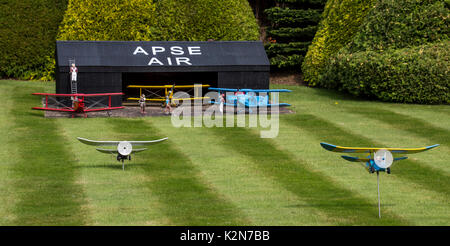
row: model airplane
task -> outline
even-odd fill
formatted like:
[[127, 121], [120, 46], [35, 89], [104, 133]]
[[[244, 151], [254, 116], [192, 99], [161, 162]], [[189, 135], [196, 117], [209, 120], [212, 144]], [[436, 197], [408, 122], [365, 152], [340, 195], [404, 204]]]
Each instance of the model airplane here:
[[321, 146], [327, 150], [335, 152], [348, 153], [369, 153], [369, 156], [366, 158], [362, 158], [343, 155], [342, 158], [348, 161], [355, 162], [362, 162], [366, 164], [365, 166], [370, 173], [378, 172], [383, 171], [390, 174], [390, 167], [393, 162], [409, 158], [404, 156], [400, 157], [394, 158], [392, 154], [410, 154], [422, 152], [439, 146], [439, 144], [434, 145], [426, 147], [418, 148], [357, 148], [337, 146], [331, 144], [325, 143], [321, 143]]
[[173, 96], [176, 90], [182, 90], [188, 93], [192, 90], [199, 88], [209, 87], [209, 84], [185, 85], [172, 85], [128, 85], [127, 88], [139, 88], [139, 97], [130, 97], [126, 100], [139, 100], [143, 93], [146, 97], [146, 101], [152, 101], [161, 102], [165, 107], [166, 97], [169, 97], [170, 101], [173, 105], [171, 106], [175, 106], [179, 104], [179, 101], [190, 100], [205, 99], [209, 99], [209, 97], [192, 97], [174, 98]]
[[107, 111], [109, 116], [109, 111], [117, 109], [123, 109], [123, 106], [115, 107], [111, 107], [111, 97], [125, 95], [122, 93], [109, 93], [87, 94], [64, 94], [42, 93], [34, 93], [31, 95], [36, 95], [43, 96], [43, 107], [34, 107], [31, 109], [40, 110], [53, 111], [57, 111], [71, 113], [73, 118], [75, 114], [79, 113], [84, 114], [85, 119], [87, 117], [86, 113], [90, 112], [99, 111]]
[[147, 148], [132, 148], [135, 146], [146, 146], [159, 143], [163, 141], [168, 139], [167, 137], [162, 139], [147, 141], [96, 141], [78, 137], [77, 138], [81, 143], [94, 146], [105, 147], [109, 146], [114, 148], [96, 148], [96, 150], [103, 153], [112, 154], [117, 154], [117, 161], [122, 161], [122, 166], [124, 170], [124, 160], [131, 160], [131, 154], [141, 152], [147, 150]]
[[335, 152], [348, 153], [367, 153], [370, 155], [366, 158], [362, 158], [343, 155], [342, 158], [348, 161], [355, 162], [360, 162], [365, 163], [365, 168], [371, 173], [377, 172], [378, 201], [379, 215], [381, 219], [381, 207], [379, 185], [379, 172], [385, 172], [389, 174], [391, 173], [390, 167], [393, 162], [409, 158], [405, 156], [394, 158], [392, 154], [410, 154], [417, 153], [429, 150], [440, 145], [438, 144], [420, 148], [362, 148], [346, 147], [338, 146], [327, 143], [320, 143], [323, 148], [327, 150]]
[[291, 105], [287, 103], [282, 103], [272, 104], [270, 100], [270, 93], [279, 92], [291, 92], [291, 90], [283, 89], [241, 89], [219, 88], [211, 88], [210, 86], [209, 90], [216, 91], [218, 92], [218, 98], [210, 103], [217, 104], [221, 104], [221, 96], [226, 92], [234, 92], [234, 95], [227, 95], [225, 96], [223, 105], [227, 105], [236, 106], [239, 104], [243, 105], [248, 108], [257, 107], [287, 106]]

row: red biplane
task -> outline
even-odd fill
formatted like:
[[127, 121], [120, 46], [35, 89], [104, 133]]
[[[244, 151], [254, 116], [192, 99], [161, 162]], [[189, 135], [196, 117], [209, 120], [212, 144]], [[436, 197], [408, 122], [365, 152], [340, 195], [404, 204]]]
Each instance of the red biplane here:
[[72, 118], [78, 113], [84, 114], [85, 119], [87, 117], [86, 113], [90, 112], [101, 111], [107, 111], [110, 116], [110, 110], [121, 109], [125, 108], [122, 106], [116, 107], [112, 107], [111, 100], [111, 96], [120, 96], [125, 94], [123, 93], [109, 93], [87, 94], [63, 94], [41, 93], [34, 93], [31, 95], [36, 95], [43, 96], [42, 107], [33, 107], [32, 109], [38, 110], [55, 111], [65, 112], [72, 113]]

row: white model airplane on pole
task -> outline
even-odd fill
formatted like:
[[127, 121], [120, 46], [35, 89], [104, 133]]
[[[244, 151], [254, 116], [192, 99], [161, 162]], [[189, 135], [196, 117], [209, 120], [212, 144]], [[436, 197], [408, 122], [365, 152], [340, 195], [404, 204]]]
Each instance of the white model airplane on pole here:
[[122, 166], [124, 170], [124, 160], [131, 160], [131, 153], [135, 153], [140, 152], [147, 150], [147, 148], [138, 148], [134, 149], [133, 146], [146, 146], [159, 143], [163, 141], [168, 139], [167, 137], [162, 139], [147, 141], [96, 141], [78, 137], [77, 138], [81, 143], [94, 146], [98, 146], [102, 147], [105, 146], [114, 146], [117, 148], [96, 148], [96, 150], [103, 153], [112, 154], [117, 154], [117, 160], [122, 162]]

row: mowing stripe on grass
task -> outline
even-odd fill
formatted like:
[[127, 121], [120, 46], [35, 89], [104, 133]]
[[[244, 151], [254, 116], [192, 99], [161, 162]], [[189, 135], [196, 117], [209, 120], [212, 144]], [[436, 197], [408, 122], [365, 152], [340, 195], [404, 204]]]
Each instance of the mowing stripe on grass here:
[[[306, 161], [296, 158], [276, 147], [270, 140], [261, 138], [250, 130], [243, 128], [235, 127], [237, 128], [210, 128], [219, 136], [227, 136], [227, 140], [223, 142], [230, 148], [253, 159], [254, 163], [258, 165], [260, 171], [271, 177], [287, 189], [298, 196], [309, 205], [319, 209], [328, 216], [335, 219], [338, 224], [349, 225], [379, 225], [388, 224], [405, 225], [408, 223], [392, 214], [387, 215], [382, 221], [377, 218], [378, 211], [369, 201], [337, 185], [327, 177], [317, 172], [310, 170]], [[234, 134], [227, 132], [232, 130]]]
[[13, 98], [14, 106], [10, 113], [13, 119], [15, 135], [11, 142], [20, 152], [20, 156], [15, 157], [13, 171], [15, 176], [14, 189], [18, 198], [15, 209], [16, 218], [13, 224], [20, 225], [83, 225], [85, 221], [85, 214], [81, 207], [84, 202], [84, 197], [80, 186], [74, 183], [77, 174], [74, 168], [74, 156], [65, 146], [67, 141], [60, 136], [55, 120], [43, 118], [42, 113], [31, 111], [31, 107], [40, 102], [34, 97], [30, 96], [31, 92], [35, 92], [35, 88], [27, 86], [18, 86], [13, 89], [16, 93]]
[[[284, 117], [283, 122], [303, 129], [315, 135], [319, 141], [327, 142], [338, 145], [345, 146], [380, 146], [382, 145], [364, 137], [353, 133], [335, 124], [311, 114], [304, 113], [306, 114], [297, 113], [297, 114]], [[410, 182], [418, 184], [427, 189], [438, 192], [448, 197], [449, 197], [450, 193], [448, 189], [450, 185], [450, 179], [437, 170], [431, 168], [417, 161], [407, 159], [402, 161], [404, 167], [395, 174], [400, 178], [406, 179]], [[433, 176], [433, 179], [428, 178]]]
[[337, 221], [332, 221], [318, 209], [306, 205], [298, 196], [287, 190], [281, 185], [258, 170], [258, 164], [254, 163], [252, 159], [223, 145], [222, 142], [227, 141], [226, 136], [218, 136], [207, 128], [192, 127], [180, 128], [172, 127], [168, 117], [152, 118], [153, 125], [165, 135], [175, 139], [174, 143], [176, 148], [185, 155], [189, 157], [205, 178], [214, 188], [240, 209], [245, 216], [251, 220], [251, 224], [244, 225], [256, 225], [285, 226], [306, 225], [315, 226], [334, 225]]
[[346, 107], [348, 111], [354, 114], [358, 114], [364, 117], [378, 120], [386, 123], [398, 129], [406, 131], [417, 136], [432, 140], [433, 141], [438, 144], [450, 146], [450, 131], [434, 126], [422, 120], [409, 116], [401, 114], [391, 111], [378, 108], [366, 107]]
[[[101, 226], [139, 226], [170, 225], [170, 221], [157, 209], [160, 205], [156, 196], [151, 191], [146, 184], [149, 179], [139, 166], [146, 165], [145, 160], [141, 159], [139, 154], [130, 162], [126, 162], [126, 170], [122, 171], [122, 164], [116, 161], [116, 155], [111, 155], [103, 154], [97, 151], [94, 146], [90, 146], [83, 144], [76, 139], [78, 137], [83, 137], [96, 140], [121, 140], [119, 134], [115, 132], [112, 125], [108, 124], [109, 118], [77, 118], [73, 119], [69, 118], [59, 118], [58, 123], [63, 130], [62, 134], [68, 139], [68, 146], [76, 156], [77, 160], [77, 168], [80, 173], [77, 181], [83, 188], [86, 199], [86, 206], [89, 212], [89, 216], [88, 225]], [[125, 135], [124, 138], [129, 139]]]
[[[175, 139], [169, 139], [163, 143], [151, 146], [149, 150], [138, 154], [140, 158], [148, 160], [148, 165], [143, 165], [142, 169], [149, 177], [149, 182], [147, 183], [153, 194], [159, 197], [160, 201], [164, 206], [161, 207], [163, 213], [176, 225], [237, 225], [248, 224], [247, 218], [242, 218], [241, 213], [233, 204], [226, 200], [219, 194], [205, 183], [198, 171], [189, 158], [185, 156], [172, 146]], [[145, 140], [166, 137], [160, 135], [156, 128], [152, 125], [151, 121], [115, 119], [112, 119], [108, 122], [113, 125], [119, 136], [132, 140]]]
[[9, 91], [11, 87], [8, 82], [2, 81], [0, 84], [0, 98], [2, 98], [2, 105], [0, 108], [0, 142], [4, 144], [0, 151], [0, 156], [10, 158], [4, 158], [0, 164], [0, 189], [1, 193], [0, 198], [0, 225], [12, 225], [15, 218], [14, 209], [14, 202], [16, 199], [14, 190], [10, 188], [14, 185], [14, 176], [11, 170], [14, 164], [12, 156], [16, 156], [17, 149], [11, 147], [10, 141], [14, 133], [13, 128], [13, 124], [11, 121], [11, 117], [9, 114], [14, 106], [12, 99], [13, 95]]

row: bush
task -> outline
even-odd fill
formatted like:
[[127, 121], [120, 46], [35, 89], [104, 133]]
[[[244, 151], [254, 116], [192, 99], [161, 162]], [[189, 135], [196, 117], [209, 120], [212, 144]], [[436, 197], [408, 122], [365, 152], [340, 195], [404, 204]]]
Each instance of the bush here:
[[311, 43], [311, 42], [306, 41], [308, 42], [301, 42], [281, 43], [270, 43], [265, 45], [266, 52], [268, 56], [272, 57], [278, 55], [276, 54], [283, 55], [299, 54], [302, 55], [302, 56], [306, 54], [308, 47]]
[[326, 4], [327, 0], [276, 0], [279, 4], [283, 4], [288, 5], [300, 7], [309, 7], [324, 8], [322, 7]]
[[321, 78], [322, 83], [324, 87], [333, 88], [348, 92], [355, 95], [362, 96], [366, 96], [384, 101], [388, 101], [410, 103], [421, 103], [425, 104], [450, 103], [450, 40], [440, 42], [427, 44], [410, 48], [396, 49], [390, 49], [383, 52], [370, 51], [365, 51], [353, 53], [346, 53], [340, 52], [336, 57], [331, 59], [326, 71]]
[[356, 33], [363, 22], [367, 14], [373, 7], [376, 0], [369, 0], [365, 1], [355, 0], [329, 0], [326, 4], [318, 30], [306, 55], [302, 67], [302, 71], [304, 75], [304, 79], [310, 86], [314, 86], [318, 85], [319, 75], [323, 73], [328, 60], [343, 47], [352, 40], [352, 38]]
[[373, 97], [385, 101], [390, 101], [412, 103], [449, 103], [449, 81], [448, 77], [449, 63], [449, 32], [449, 10], [444, 1], [428, 0], [379, 0], [352, 41], [339, 51], [326, 65], [318, 80], [320, 86], [331, 88], [336, 88], [358, 95]]
[[266, 10], [265, 13], [270, 21], [273, 27], [284, 26], [295, 26], [299, 27], [300, 26], [317, 25], [319, 22], [321, 17], [322, 9], [295, 9], [275, 7]]
[[346, 51], [351, 53], [360, 51], [371, 50], [382, 51], [388, 49], [393, 49], [402, 48], [420, 45], [431, 42], [437, 42], [448, 39], [450, 34], [450, 16], [448, 8], [443, 1], [429, 0], [381, 0], [377, 2], [374, 10], [368, 15], [364, 24], [348, 46]]
[[64, 19], [59, 29], [58, 40], [122, 40], [126, 41], [131, 40], [150, 40], [154, 39], [151, 28], [154, 22], [155, 12], [155, 6], [152, 1], [146, 0], [130, 0], [126, 1], [106, 0], [70, 0]]
[[172, 40], [205, 41], [209, 39], [218, 40], [259, 40], [259, 27], [256, 19], [247, 0], [229, 0], [225, 1], [207, 0], [161, 0], [157, 2], [157, 17], [155, 28], [155, 37], [159, 40]]
[[24, 79], [35, 79], [50, 80], [54, 71], [52, 67], [47, 66], [49, 58], [54, 57], [55, 43], [55, 39], [57, 34], [58, 26], [62, 19], [67, 5], [67, 0], [30, 0], [26, 1], [20, 0], [0, 1], [0, 77], [6, 77]]

